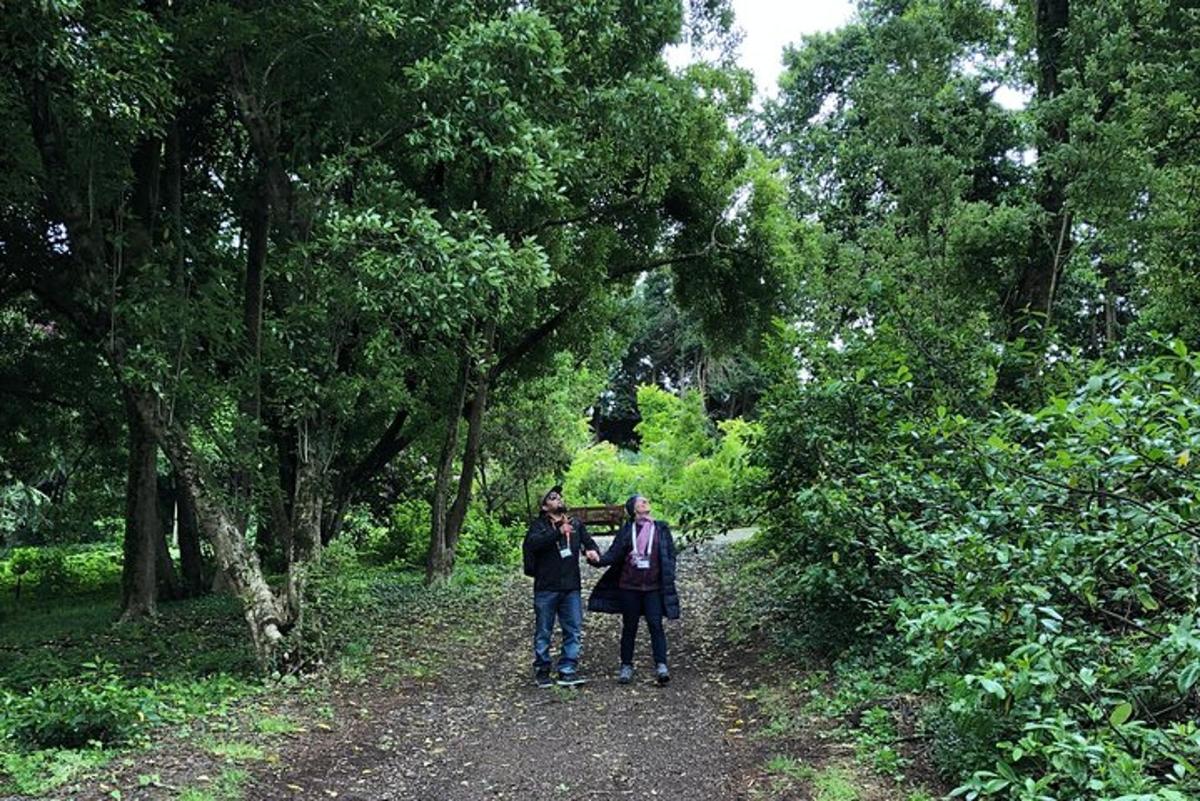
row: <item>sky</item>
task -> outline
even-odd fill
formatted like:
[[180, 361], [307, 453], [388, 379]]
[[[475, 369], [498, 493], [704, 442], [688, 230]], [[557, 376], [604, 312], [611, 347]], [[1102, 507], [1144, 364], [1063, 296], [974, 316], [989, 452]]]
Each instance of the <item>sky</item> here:
[[[754, 73], [756, 86], [760, 96], [774, 96], [782, 67], [781, 58], [785, 46], [799, 41], [804, 34], [836, 29], [848, 21], [853, 11], [853, 3], [846, 0], [732, 0], [737, 26], [745, 33], [740, 50], [739, 63]], [[667, 57], [672, 64], [682, 65], [691, 60], [687, 48], [672, 48]]]
[[854, 11], [853, 3], [843, 0], [732, 0], [736, 23], [745, 32], [739, 60], [741, 65], [752, 70], [755, 76], [756, 86], [760, 95], [774, 96], [782, 67], [781, 58], [785, 46], [799, 41], [804, 34], [834, 30], [847, 22]]
[[[782, 70], [781, 58], [784, 46], [798, 42], [805, 34], [833, 30], [847, 23], [854, 12], [854, 3], [849, 0], [732, 0], [737, 26], [743, 31], [744, 37], [740, 48], [739, 63], [753, 72], [759, 97], [772, 97], [776, 95], [778, 78]], [[1029, 102], [1029, 96], [1005, 86], [997, 91], [995, 98], [1000, 105], [1012, 109], [1021, 108]], [[670, 63], [679, 67], [692, 60], [686, 47], [669, 48], [667, 56]]]

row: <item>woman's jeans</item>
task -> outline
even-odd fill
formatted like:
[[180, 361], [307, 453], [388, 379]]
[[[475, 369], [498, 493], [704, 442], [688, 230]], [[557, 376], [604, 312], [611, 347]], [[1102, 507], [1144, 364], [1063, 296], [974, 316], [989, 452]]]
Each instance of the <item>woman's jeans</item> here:
[[642, 591], [621, 589], [620, 600], [623, 623], [620, 650], [621, 664], [632, 664], [636, 636], [641, 616], [645, 617], [650, 634], [653, 657], [656, 664], [665, 664], [667, 660], [667, 641], [663, 623], [664, 611], [661, 591]]
[[562, 648], [557, 667], [559, 673], [571, 673], [576, 670], [581, 653], [582, 627], [582, 607], [580, 591], [576, 590], [568, 592], [550, 591], [534, 592], [535, 624], [534, 649], [534, 669], [547, 671], [550, 667], [550, 645], [556, 615], [560, 623], [563, 637]]

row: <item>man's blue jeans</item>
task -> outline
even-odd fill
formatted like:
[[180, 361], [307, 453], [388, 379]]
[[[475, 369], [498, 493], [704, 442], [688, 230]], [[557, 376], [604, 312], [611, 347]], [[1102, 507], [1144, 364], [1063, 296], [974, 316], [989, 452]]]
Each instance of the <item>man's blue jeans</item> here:
[[550, 669], [550, 647], [555, 618], [559, 620], [562, 632], [562, 647], [557, 667], [559, 674], [574, 672], [577, 668], [581, 653], [582, 627], [582, 606], [580, 590], [566, 592], [554, 591], [534, 592], [535, 624], [534, 649], [534, 669]]

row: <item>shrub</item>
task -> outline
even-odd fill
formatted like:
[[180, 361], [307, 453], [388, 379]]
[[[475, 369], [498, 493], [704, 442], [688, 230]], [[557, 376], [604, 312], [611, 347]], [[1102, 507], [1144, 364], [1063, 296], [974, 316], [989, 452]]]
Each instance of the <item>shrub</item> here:
[[304, 584], [304, 619], [292, 647], [284, 656], [288, 663], [280, 668], [303, 669], [321, 664], [340, 653], [352, 641], [361, 634], [367, 612], [374, 603], [373, 589], [375, 572], [361, 565], [358, 553], [350, 542], [338, 538], [325, 547], [309, 569]]
[[576, 456], [564, 479], [564, 492], [570, 503], [577, 505], [590, 505], [623, 503], [631, 494], [640, 491], [645, 493], [660, 480], [653, 464], [639, 461], [635, 455], [620, 452], [614, 444], [602, 442], [580, 451]]
[[40, 748], [79, 748], [95, 743], [107, 745], [126, 743], [135, 738], [146, 724], [158, 719], [159, 704], [150, 688], [129, 686], [118, 674], [114, 665], [98, 661], [84, 664], [81, 674], [34, 687], [24, 695], [5, 693], [3, 697], [3, 720], [0, 724], [3, 733], [29, 746]]
[[0, 561], [0, 586], [8, 589], [15, 595], [29, 592], [41, 595], [55, 595], [65, 591], [78, 592], [91, 592], [115, 585], [119, 580], [121, 568], [121, 556], [119, 551], [110, 546], [30, 546], [10, 549], [7, 559]]
[[423, 565], [428, 551], [431, 519], [431, 510], [428, 501], [411, 499], [398, 502], [392, 507], [385, 538], [372, 548], [384, 562], [394, 561], [403, 565], [414, 566]]
[[469, 564], [492, 565], [513, 565], [519, 561], [521, 544], [527, 528], [523, 523], [505, 524], [473, 504], [469, 509], [458, 546], [457, 561]]
[[1200, 675], [1200, 564], [1196, 515], [1200, 486], [1191, 458], [1200, 442], [1200, 358], [1178, 345], [1167, 355], [1119, 370], [1100, 365], [1071, 393], [1030, 412], [1012, 409], [974, 418], [915, 403], [903, 371], [795, 384], [774, 398], [767, 417], [763, 451], [773, 479], [764, 501], [766, 529], [756, 549], [780, 561], [775, 586], [782, 625], [804, 624], [820, 631], [853, 631], [840, 649], [871, 641], [903, 642], [898, 658], [923, 677], [923, 690], [937, 701], [927, 714], [938, 762], [963, 782], [959, 793], [969, 798], [1180, 798], [1200, 794], [1200, 730], [1195, 723]]

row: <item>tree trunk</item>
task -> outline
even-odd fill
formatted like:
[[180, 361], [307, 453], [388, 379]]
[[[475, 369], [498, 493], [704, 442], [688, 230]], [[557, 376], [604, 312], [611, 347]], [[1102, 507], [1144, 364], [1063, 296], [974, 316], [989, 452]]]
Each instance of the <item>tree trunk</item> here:
[[[447, 513], [445, 522], [441, 529], [441, 542], [432, 541], [427, 581], [437, 581], [448, 577], [453, 568], [456, 549], [471, 499], [475, 470], [482, 443], [483, 420], [489, 391], [490, 375], [486, 364], [491, 359], [495, 328], [495, 321], [488, 321], [484, 334], [485, 352], [483, 362], [473, 366], [469, 353], [465, 357], [468, 371], [474, 367], [474, 393], [466, 411], [468, 431], [455, 498]], [[459, 397], [460, 407], [465, 398], [465, 382], [463, 390]], [[448, 469], [453, 463], [452, 456], [447, 465]], [[435, 553], [434, 546], [439, 546], [440, 553]], [[450, 476], [447, 472], [446, 481], [448, 486]], [[464, 372], [464, 383], [468, 374]]]
[[177, 539], [180, 552], [180, 563], [185, 597], [199, 597], [207, 591], [204, 576], [203, 559], [200, 544], [200, 533], [198, 523], [190, 495], [182, 490], [177, 476], [172, 477], [178, 517], [177, 528]]
[[481, 447], [478, 462], [478, 469], [480, 488], [483, 498], [486, 512], [489, 516], [495, 513], [497, 501], [493, 496], [492, 490], [489, 486], [486, 471], [486, 459]]
[[436, 472], [431, 507], [431, 534], [427, 562], [426, 583], [434, 583], [449, 576], [453, 569], [454, 553], [447, 545], [446, 539], [447, 525], [447, 504], [450, 480], [457, 449], [459, 422], [465, 399], [468, 372], [471, 368], [471, 355], [467, 352], [463, 357], [459, 373], [450, 402], [447, 407], [446, 432]]
[[[1050, 323], [1059, 276], [1071, 243], [1070, 230], [1070, 214], [1066, 207], [1066, 187], [1064, 177], [1048, 164], [1048, 156], [1070, 141], [1067, 117], [1059, 110], [1042, 110], [1036, 196], [1041, 213], [1031, 233], [1030, 250], [1016, 287], [1007, 304], [1008, 337], [1011, 341], [1021, 337], [1038, 341]], [[1064, 57], [1069, 21], [1069, 0], [1034, 0], [1038, 71], [1036, 98], [1039, 105], [1046, 107], [1061, 93], [1060, 75], [1065, 66]]]
[[[268, 250], [271, 216], [270, 196], [264, 175], [259, 178], [259, 185], [255, 200], [248, 211], [246, 268], [243, 285], [243, 347], [246, 384], [239, 399], [239, 411], [243, 424], [250, 426], [240, 453], [249, 455], [256, 451], [261, 412], [261, 359], [265, 285], [265, 266]], [[233, 477], [234, 494], [237, 501], [239, 522], [244, 531], [247, 527], [252, 509], [253, 472], [248, 463], [238, 465]]]
[[277, 655], [284, 638], [294, 623], [287, 607], [276, 598], [265, 580], [256, 554], [248, 546], [229, 508], [221, 503], [211, 490], [189, 439], [181, 428], [160, 413], [158, 399], [152, 393], [129, 390], [143, 423], [151, 430], [174, 466], [181, 493], [186, 494], [195, 511], [202, 530], [213, 546], [218, 569], [241, 600], [255, 650], [262, 667], [267, 667]]
[[444, 537], [447, 548], [452, 552], [456, 549], [471, 499], [476, 467], [481, 449], [483, 420], [486, 407], [489, 387], [486, 383], [486, 377], [481, 375], [468, 410], [468, 431], [455, 500], [449, 511]]
[[129, 444], [122, 582], [122, 623], [156, 615], [156, 566], [158, 541], [161, 535], [158, 513], [156, 456], [157, 452], [154, 437], [144, 424], [131, 403], [127, 403]]
[[314, 458], [302, 458], [298, 467], [296, 481], [296, 495], [292, 506], [291, 535], [290, 541], [291, 549], [288, 560], [286, 587], [286, 603], [294, 626], [303, 625], [303, 596], [309, 563], [320, 554], [322, 546], [321, 533], [322, 513], [324, 498], [324, 477]]
[[156, 565], [158, 593], [158, 600], [177, 600], [184, 596], [170, 551], [170, 541], [176, 525], [176, 506], [173, 488], [170, 482], [158, 476], [156, 482], [156, 495], [159, 530], [156, 546]]

